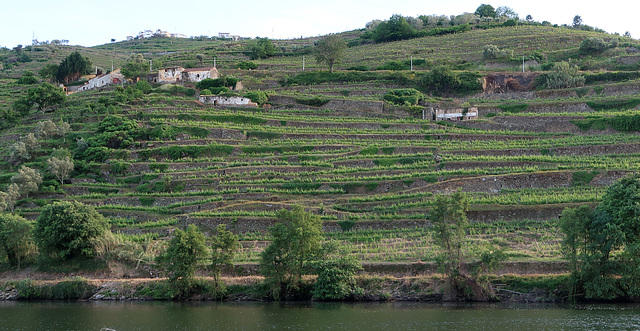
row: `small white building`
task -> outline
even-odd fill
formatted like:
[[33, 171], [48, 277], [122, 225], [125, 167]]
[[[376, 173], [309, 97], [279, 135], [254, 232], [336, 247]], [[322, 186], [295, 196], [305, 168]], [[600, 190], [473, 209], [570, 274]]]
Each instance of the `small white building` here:
[[[79, 92], [99, 88], [106, 86], [119, 84], [125, 81], [125, 77], [120, 73], [120, 68], [110, 73], [101, 75], [90, 79], [83, 85], [77, 88], [73, 89], [73, 92]], [[72, 90], [71, 88], [68, 90]]]
[[221, 38], [227, 38], [227, 39], [231, 37], [230, 33], [223, 32], [219, 32], [218, 37]]
[[209, 95], [199, 95], [199, 101], [204, 104], [210, 104], [216, 106], [230, 106], [253, 107], [258, 107], [258, 104], [254, 102], [247, 98], [239, 96], [231, 96]]
[[445, 120], [467, 120], [474, 119], [478, 118], [478, 111], [477, 107], [470, 107], [468, 108], [442, 109], [435, 109], [433, 115], [434, 113], [434, 120], [438, 121]]

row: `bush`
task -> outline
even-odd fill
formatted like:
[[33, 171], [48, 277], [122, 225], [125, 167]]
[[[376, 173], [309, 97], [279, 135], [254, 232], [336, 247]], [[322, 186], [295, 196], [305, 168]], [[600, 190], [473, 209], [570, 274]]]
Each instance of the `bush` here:
[[265, 104], [268, 100], [268, 96], [265, 92], [261, 91], [250, 91], [244, 94], [245, 97], [250, 99], [251, 101], [256, 103], [261, 106]]
[[571, 65], [567, 62], [555, 63], [553, 71], [546, 75], [546, 87], [552, 89], [567, 88], [574, 87], [583, 86], [585, 81], [585, 77], [580, 73], [579, 68], [575, 65]]
[[65, 201], [61, 202], [56, 202], [43, 208], [41, 213], [36, 222], [36, 226], [34, 232], [34, 236], [41, 253], [52, 257], [64, 260], [77, 256], [93, 256], [94, 251], [92, 240], [102, 235], [108, 230], [108, 223], [103, 216], [96, 211], [92, 206], [85, 205], [76, 201], [72, 202]]
[[608, 46], [605, 41], [601, 38], [595, 37], [589, 37], [582, 41], [580, 48], [580, 53], [585, 54], [596, 54], [600, 53], [605, 50]]
[[422, 98], [422, 94], [418, 90], [414, 89], [395, 89], [390, 91], [384, 95], [383, 99], [393, 104], [400, 105], [417, 105]]
[[257, 68], [259, 66], [253, 62], [249, 61], [242, 61], [238, 63], [237, 62], [236, 67], [237, 69], [248, 70], [252, 70]]
[[322, 98], [318, 96], [313, 96], [315, 97], [304, 97], [296, 98], [294, 99], [296, 103], [315, 107], [320, 107], [328, 103], [331, 100], [324, 98]]

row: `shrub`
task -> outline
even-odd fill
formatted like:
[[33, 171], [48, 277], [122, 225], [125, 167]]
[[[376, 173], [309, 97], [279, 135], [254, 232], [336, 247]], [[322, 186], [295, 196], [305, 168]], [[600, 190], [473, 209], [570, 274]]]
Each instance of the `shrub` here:
[[600, 53], [605, 50], [608, 46], [605, 41], [601, 38], [595, 37], [589, 37], [582, 41], [580, 48], [580, 52], [583, 54], [596, 54]]
[[250, 99], [251, 101], [256, 103], [261, 106], [265, 104], [268, 100], [268, 96], [265, 92], [261, 91], [250, 91], [244, 94], [245, 97]]
[[259, 66], [253, 62], [249, 61], [242, 61], [238, 63], [237, 62], [236, 67], [237, 69], [248, 70], [252, 70], [257, 68]]
[[546, 79], [546, 87], [552, 89], [567, 88], [574, 87], [583, 86], [585, 81], [585, 77], [580, 73], [579, 68], [575, 65], [571, 65], [567, 62], [555, 63], [553, 71], [547, 74]]
[[318, 96], [313, 96], [315, 97], [308, 97], [294, 98], [295, 102], [301, 104], [316, 107], [320, 107], [328, 103], [331, 100], [324, 98], [322, 98]]
[[398, 105], [417, 105], [422, 98], [422, 94], [418, 90], [414, 89], [395, 89], [390, 91], [384, 95], [383, 99], [391, 103]]
[[103, 216], [96, 211], [92, 206], [85, 205], [76, 201], [72, 202], [64, 201], [62, 202], [56, 202], [43, 208], [41, 213], [36, 222], [36, 226], [34, 232], [34, 236], [41, 253], [64, 260], [77, 256], [93, 256], [94, 249], [91, 241], [99, 236], [108, 230], [108, 223]]

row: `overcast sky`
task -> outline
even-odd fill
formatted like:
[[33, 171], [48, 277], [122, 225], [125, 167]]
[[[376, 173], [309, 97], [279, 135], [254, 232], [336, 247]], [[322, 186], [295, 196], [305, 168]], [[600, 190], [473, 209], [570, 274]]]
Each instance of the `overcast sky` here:
[[523, 18], [530, 13], [535, 21], [549, 21], [555, 24], [571, 24], [575, 15], [580, 15], [585, 24], [622, 34], [628, 30], [636, 40], [640, 35], [640, 26], [637, 22], [637, 15], [640, 3], [631, 0], [585, 1], [580, 2], [555, 0], [519, 1], [487, 1], [453, 0], [443, 1], [415, 0], [332, 0], [312, 1], [290, 0], [250, 0], [240, 1], [198, 0], [192, 1], [142, 0], [80, 1], [76, 2], [44, 0], [10, 0], [2, 4], [2, 17], [0, 21], [0, 46], [12, 48], [18, 44], [27, 45], [31, 43], [33, 33], [39, 41], [58, 39], [68, 39], [72, 45], [92, 46], [108, 43], [110, 39], [123, 40], [129, 35], [134, 36], [140, 31], [160, 29], [184, 34], [188, 36], [216, 35], [220, 32], [227, 32], [245, 37], [267, 37], [276, 39], [315, 36], [363, 28], [367, 22], [376, 19], [387, 19], [394, 14], [412, 16], [437, 14], [456, 15], [466, 12], [472, 12], [483, 3], [491, 4], [495, 8], [508, 5]]

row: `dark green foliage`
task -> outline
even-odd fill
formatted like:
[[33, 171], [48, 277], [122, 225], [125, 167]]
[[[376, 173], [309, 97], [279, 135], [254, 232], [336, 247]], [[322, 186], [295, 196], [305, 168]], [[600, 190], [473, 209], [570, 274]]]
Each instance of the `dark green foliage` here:
[[26, 85], [30, 85], [38, 83], [39, 81], [34, 75], [32, 72], [25, 72], [22, 77], [19, 78], [16, 82], [17, 84]]
[[614, 82], [631, 80], [640, 78], [640, 71], [630, 71], [626, 72], [618, 71], [620, 72], [605, 71], [607, 72], [591, 73], [585, 74], [585, 83], [587, 85], [599, 82]]
[[170, 240], [166, 252], [159, 256], [157, 260], [168, 275], [170, 285], [173, 287], [178, 297], [185, 297], [190, 294], [195, 280], [195, 273], [198, 263], [207, 256], [207, 251], [204, 235], [199, 231], [195, 225], [191, 224], [186, 230], [176, 229], [174, 233], [174, 237]]
[[497, 15], [495, 10], [494, 7], [488, 4], [482, 4], [476, 9], [475, 14], [476, 15], [480, 17], [487, 17], [496, 18]]
[[216, 227], [217, 235], [211, 238], [212, 260], [211, 267], [214, 277], [214, 285], [217, 290], [221, 290], [223, 287], [220, 279], [222, 272], [225, 268], [229, 268], [233, 266], [232, 261], [235, 254], [240, 247], [238, 236], [227, 230], [226, 229], [226, 224], [221, 224]]
[[360, 154], [363, 155], [374, 155], [378, 153], [379, 151], [380, 150], [376, 147], [369, 147], [361, 149]]
[[310, 274], [309, 265], [320, 251], [323, 237], [322, 222], [318, 216], [305, 211], [302, 206], [297, 205], [291, 210], [280, 210], [277, 215], [277, 219], [281, 221], [269, 229], [273, 239], [271, 243], [261, 254], [260, 270], [265, 277], [265, 281], [273, 298], [279, 300], [299, 293], [303, 284], [301, 275]]
[[615, 130], [621, 132], [625, 132], [640, 131], [640, 115], [617, 115], [613, 117], [594, 117], [581, 120], [573, 120], [572, 122], [582, 130], [587, 132], [589, 129], [604, 130], [610, 127]]
[[273, 132], [252, 131], [250, 131], [246, 133], [247, 138], [269, 139], [277, 139], [281, 137], [282, 135], [281, 133]]
[[588, 37], [583, 40], [580, 46], [580, 52], [583, 54], [597, 54], [603, 51], [608, 48], [608, 46], [605, 41], [601, 38], [595, 37]]
[[221, 156], [230, 154], [233, 150], [233, 146], [213, 144], [203, 146], [195, 145], [177, 145], [160, 147], [155, 149], [141, 150], [139, 153], [141, 157], [148, 158], [152, 155], [165, 156], [171, 159], [176, 160], [187, 157], [192, 158], [196, 158], [202, 156]]
[[456, 73], [452, 71], [450, 67], [446, 66], [440, 66], [435, 68], [431, 71], [423, 75], [420, 81], [421, 87], [427, 91], [437, 94], [443, 94], [452, 93], [465, 94], [475, 92], [481, 90], [482, 86], [480, 82], [481, 75], [477, 73], [467, 72]]
[[400, 15], [395, 14], [388, 20], [380, 23], [373, 32], [373, 39], [377, 42], [385, 42], [409, 39], [415, 37], [416, 33], [415, 29], [409, 24], [405, 18]]
[[632, 109], [640, 105], [640, 98], [632, 98], [626, 99], [617, 99], [598, 101], [587, 101], [586, 104], [591, 108], [597, 111], [611, 110], [614, 109], [621, 110], [625, 110]]
[[355, 276], [362, 268], [360, 262], [355, 256], [351, 255], [348, 247], [333, 241], [324, 244], [320, 253], [321, 258], [313, 263], [313, 266], [316, 271], [318, 276], [314, 285], [312, 292], [315, 299], [324, 300], [341, 300], [363, 291], [356, 286]]
[[0, 250], [7, 258], [10, 266], [18, 269], [19, 270], [23, 261], [31, 254], [35, 252], [35, 246], [33, 242], [32, 234], [33, 224], [22, 217], [17, 215], [5, 213], [0, 213]]
[[62, 89], [49, 83], [45, 82], [38, 86], [27, 89], [26, 95], [15, 101], [12, 107], [14, 111], [24, 116], [29, 112], [34, 105], [36, 106], [39, 111], [43, 111], [46, 108], [55, 105], [63, 103], [66, 101], [66, 94]]
[[85, 205], [77, 201], [71, 202], [66, 201], [62, 202], [55, 202], [44, 207], [36, 222], [36, 226], [34, 230], [34, 236], [41, 253], [51, 257], [58, 258], [64, 260], [78, 256], [92, 256], [94, 251], [93, 245], [92, 241], [108, 230], [108, 221], [91, 206]]
[[260, 59], [271, 57], [277, 54], [276, 48], [272, 41], [268, 38], [258, 38], [252, 41], [247, 44], [249, 55], [251, 60]]
[[91, 62], [88, 58], [83, 56], [78, 52], [76, 51], [67, 56], [60, 64], [57, 69], [56, 77], [57, 81], [67, 84], [67, 83], [78, 80], [80, 77], [82, 75], [90, 73], [91, 69]]
[[155, 203], [156, 199], [155, 197], [138, 197], [139, 201], [142, 206], [151, 206]]
[[205, 121], [220, 122], [222, 123], [227, 122], [241, 124], [250, 124], [257, 125], [267, 123], [267, 120], [257, 117], [248, 116], [242, 115], [200, 115], [200, 118]]
[[128, 170], [131, 165], [131, 164], [124, 162], [117, 162], [111, 164], [110, 169], [111, 172], [117, 174], [123, 174]]
[[592, 172], [584, 171], [576, 171], [578, 172], [573, 172], [572, 177], [572, 186], [576, 186], [589, 185], [592, 179], [600, 173], [597, 171], [590, 171]]
[[[299, 153], [311, 151], [316, 147], [314, 146], [244, 146], [240, 148], [242, 149], [243, 153], [252, 154], [277, 153], [290, 152]], [[303, 155], [299, 155], [298, 158], [304, 158], [309, 156]]]
[[242, 61], [238, 63], [237, 62], [236, 67], [237, 69], [248, 70], [252, 70], [257, 68], [258, 66], [254, 62], [248, 61]]
[[342, 220], [344, 221], [339, 221], [337, 222], [340, 227], [342, 231], [347, 232], [345, 231], [350, 231], [356, 223], [355, 221], [351, 220]]
[[164, 163], [150, 163], [149, 166], [150, 171], [155, 172], [166, 172], [169, 166], [168, 164]]
[[295, 102], [301, 104], [316, 107], [320, 107], [326, 104], [330, 101], [329, 99], [320, 97], [319, 96], [316, 96], [312, 97], [304, 97], [294, 98]]
[[390, 91], [384, 95], [383, 99], [391, 103], [398, 105], [417, 105], [422, 98], [422, 94], [418, 90], [414, 89], [395, 89]]
[[36, 284], [30, 279], [21, 280], [16, 287], [18, 291], [18, 296], [20, 299], [33, 300], [70, 300], [89, 299], [96, 291], [98, 289], [83, 278], [73, 278], [70, 280], [66, 280], [52, 285], [46, 284]]
[[506, 104], [498, 105], [497, 107], [504, 112], [511, 113], [519, 113], [524, 111], [528, 108], [528, 104]]
[[201, 90], [206, 89], [210, 90], [214, 94], [218, 94], [222, 92], [217, 93], [213, 91], [223, 91], [218, 88], [226, 88], [226, 92], [230, 89], [234, 88], [238, 81], [238, 79], [234, 77], [229, 76], [227, 77], [223, 77], [214, 79], [208, 78], [201, 81], [196, 84], [196, 88]]
[[246, 93], [245, 93], [244, 97], [249, 98], [251, 101], [256, 103], [261, 106], [265, 104], [268, 100], [268, 96], [265, 92], [261, 91], [250, 91]]
[[576, 209], [568, 208], [562, 212], [560, 228], [565, 235], [562, 245], [564, 254], [569, 261], [572, 272], [571, 281], [571, 294], [574, 298], [583, 290], [584, 297], [596, 299], [613, 299], [639, 296], [640, 290], [636, 285], [640, 280], [638, 269], [640, 265], [640, 214], [640, 176], [631, 175], [617, 181], [610, 186], [602, 200], [595, 210], [585, 206]]

